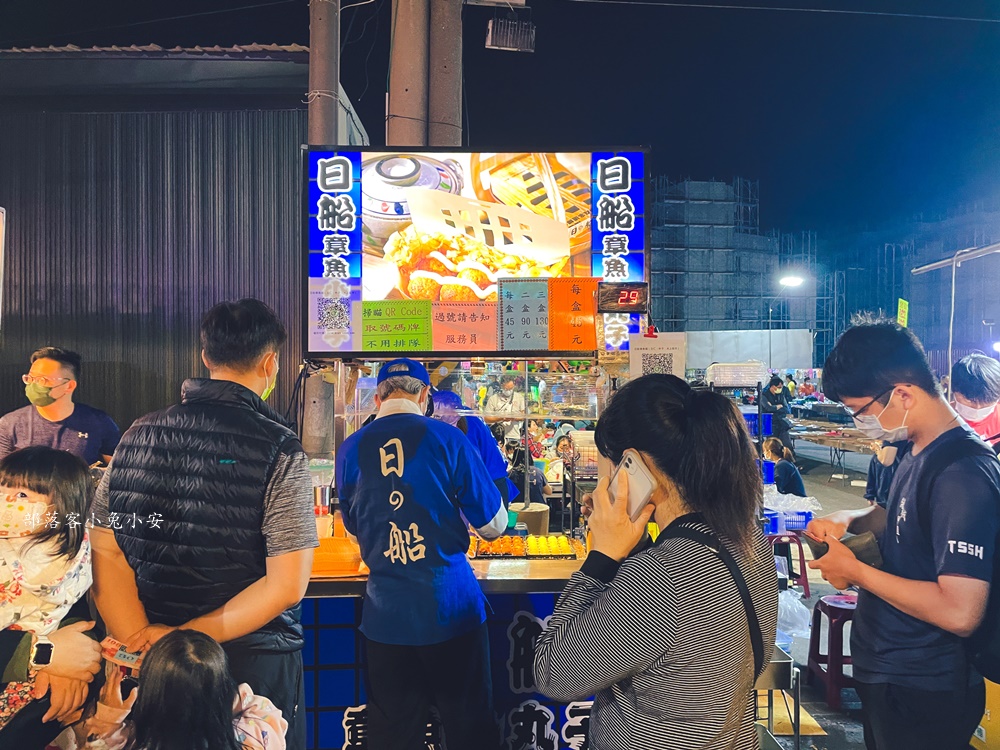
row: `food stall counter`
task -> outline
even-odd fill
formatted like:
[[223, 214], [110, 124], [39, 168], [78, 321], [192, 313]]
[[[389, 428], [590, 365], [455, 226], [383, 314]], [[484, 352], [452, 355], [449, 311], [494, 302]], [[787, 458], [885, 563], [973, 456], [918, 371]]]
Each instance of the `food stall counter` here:
[[[583, 560], [509, 559], [472, 559], [470, 563], [486, 595], [499, 594], [560, 593], [571, 575], [580, 568]], [[306, 594], [306, 598], [341, 597], [362, 597], [365, 592], [367, 576], [335, 577], [312, 576]]]

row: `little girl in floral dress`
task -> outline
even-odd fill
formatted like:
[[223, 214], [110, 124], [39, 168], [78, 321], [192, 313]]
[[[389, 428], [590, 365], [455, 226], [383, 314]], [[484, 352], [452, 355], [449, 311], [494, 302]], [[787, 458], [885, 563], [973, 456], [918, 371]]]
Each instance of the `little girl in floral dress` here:
[[[92, 582], [90, 544], [84, 523], [95, 490], [87, 466], [75, 455], [45, 447], [29, 447], [10, 454], [0, 461], [0, 629], [28, 631], [42, 638], [55, 631], [72, 606], [85, 595]], [[16, 713], [33, 700], [34, 672], [30, 671], [28, 681], [0, 683], [0, 728], [4, 727]]]

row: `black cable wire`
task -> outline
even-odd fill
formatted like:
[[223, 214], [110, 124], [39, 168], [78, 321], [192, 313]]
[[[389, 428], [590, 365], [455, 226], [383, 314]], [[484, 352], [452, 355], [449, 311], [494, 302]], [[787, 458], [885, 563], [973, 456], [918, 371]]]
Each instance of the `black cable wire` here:
[[694, 9], [729, 10], [783, 12], [885, 17], [931, 20], [989, 23], [1000, 24], [1000, 18], [965, 17], [897, 12], [820, 8], [806, 8], [771, 6], [758, 6], [707, 4], [688, 2], [677, 2], [670, 0], [567, 0], [570, 2], [609, 5], [631, 5], [653, 7], [657, 6]]
[[[370, 59], [377, 42], [379, 33], [382, 8], [384, 4], [384, 0], [380, 0], [376, 8], [374, 16], [376, 23], [372, 37], [372, 41], [365, 59], [364, 72], [365, 70], [365, 86], [358, 98], [359, 103], [368, 91], [370, 85], [369, 72]], [[363, 30], [362, 35], [366, 32], [368, 24], [372, 18], [369, 18]]]

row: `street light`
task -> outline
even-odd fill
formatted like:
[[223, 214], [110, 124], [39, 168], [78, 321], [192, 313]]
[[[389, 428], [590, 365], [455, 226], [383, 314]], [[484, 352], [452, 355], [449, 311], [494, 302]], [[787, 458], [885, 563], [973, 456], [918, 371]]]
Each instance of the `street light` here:
[[996, 341], [998, 342], [994, 342], [992, 346], [993, 350], [999, 354], [1000, 354], [1000, 341]]
[[773, 302], [778, 300], [787, 289], [801, 286], [804, 282], [804, 278], [797, 275], [788, 275], [780, 278], [779, 283], [782, 287], [778, 294], [769, 300], [768, 345], [769, 349], [768, 362], [768, 369], [771, 370], [773, 366], [772, 359], [773, 327]]

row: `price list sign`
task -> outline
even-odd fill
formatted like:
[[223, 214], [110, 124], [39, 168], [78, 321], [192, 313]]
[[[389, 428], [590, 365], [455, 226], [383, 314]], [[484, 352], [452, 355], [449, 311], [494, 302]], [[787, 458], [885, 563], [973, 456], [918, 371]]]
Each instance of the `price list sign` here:
[[430, 301], [381, 301], [379, 302], [361, 302], [361, 312], [362, 346], [364, 351], [373, 353], [386, 352], [425, 352], [431, 350], [432, 337], [431, 333], [432, 307]]
[[596, 304], [596, 296], [599, 280], [595, 278], [550, 279], [550, 327], [549, 340], [552, 349], [556, 351], [591, 351], [596, 349], [596, 328], [595, 324]]
[[498, 282], [498, 297], [500, 349], [505, 351], [534, 350], [550, 350], [549, 341], [549, 280], [544, 278], [536, 279], [508, 279], [500, 278]]

